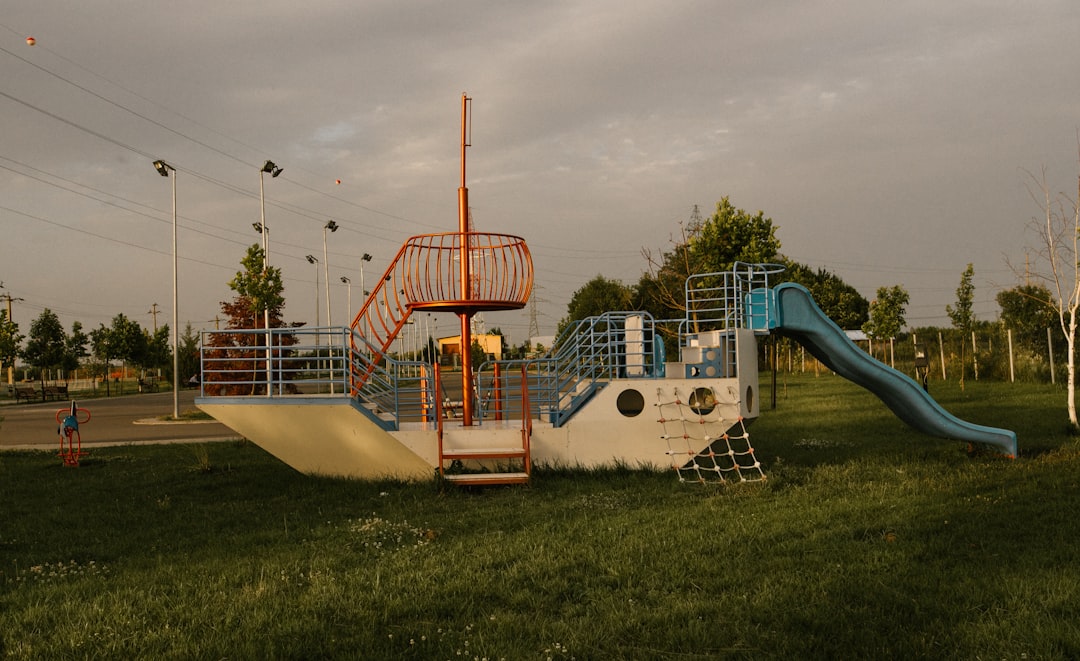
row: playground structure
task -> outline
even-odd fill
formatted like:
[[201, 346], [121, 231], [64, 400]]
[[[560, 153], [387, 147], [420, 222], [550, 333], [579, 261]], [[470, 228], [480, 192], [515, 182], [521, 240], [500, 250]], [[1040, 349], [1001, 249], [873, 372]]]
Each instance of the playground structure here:
[[[774, 283], [782, 268], [767, 264], [736, 264], [730, 272], [691, 275], [684, 285], [684, 318], [658, 321], [641, 311], [612, 311], [572, 323], [543, 357], [471, 364], [471, 318], [480, 311], [521, 309], [531, 296], [533, 277], [531, 256], [521, 236], [476, 232], [471, 225], [465, 163], [470, 98], [462, 96], [461, 185], [458, 192], [458, 232], [414, 236], [404, 243], [348, 328], [271, 328], [203, 332], [199, 408], [303, 473], [367, 478], [442, 479], [463, 484], [511, 484], [528, 482], [533, 465], [669, 467], [683, 480], [758, 480], [764, 478], [746, 427], [759, 414], [757, 337], [776, 332], [795, 338], [828, 367], [873, 392], [905, 422], [924, 433], [991, 447], [1011, 457], [1017, 453], [1014, 432], [966, 423], [943, 410], [915, 381], [868, 356], [823, 314], [804, 287]], [[393, 347], [412, 316], [417, 311], [456, 314], [461, 327], [461, 372], [455, 384], [428, 355], [404, 357]], [[678, 343], [678, 361], [666, 361], [663, 327], [675, 327], [670, 339]], [[450, 417], [446, 404], [460, 399], [460, 417]]]
[[87, 423], [90, 419], [90, 413], [87, 409], [78, 407], [75, 400], [71, 400], [70, 408], [57, 410], [55, 417], [59, 425], [58, 430], [60, 447], [58, 455], [62, 459], [65, 466], [78, 467], [80, 459], [88, 454], [81, 449], [81, 438], [80, 425]]

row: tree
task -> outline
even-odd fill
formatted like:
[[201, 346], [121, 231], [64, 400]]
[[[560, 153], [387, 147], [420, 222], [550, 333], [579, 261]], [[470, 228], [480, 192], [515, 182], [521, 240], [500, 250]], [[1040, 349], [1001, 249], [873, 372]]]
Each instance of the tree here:
[[479, 367], [485, 363], [488, 355], [483, 347], [478, 340], [473, 339], [470, 349], [471, 354], [469, 359], [472, 361], [472, 365]]
[[1029, 173], [1029, 192], [1041, 211], [1040, 216], [1033, 220], [1030, 226], [1038, 238], [1037, 254], [1046, 262], [1049, 273], [1039, 275], [1048, 285], [1051, 295], [1050, 303], [1066, 341], [1067, 401], [1068, 420], [1073, 427], [1078, 426], [1075, 396], [1076, 369], [1075, 358], [1075, 346], [1080, 306], [1080, 177], [1077, 182], [1077, 197], [1072, 199], [1062, 193], [1055, 195], [1051, 194], [1044, 169], [1041, 178], [1037, 179]]
[[61, 364], [66, 380], [68, 375], [78, 369], [83, 359], [88, 355], [86, 346], [90, 338], [83, 330], [82, 324], [78, 321], [73, 321], [71, 331], [66, 337], [63, 358]]
[[840, 277], [822, 268], [815, 271], [810, 267], [783, 257], [781, 262], [786, 269], [780, 278], [783, 282], [793, 282], [803, 285], [809, 290], [815, 301], [824, 313], [842, 329], [862, 328], [868, 319], [870, 303], [853, 287], [844, 282]]
[[99, 327], [90, 332], [91, 354], [96, 360], [92, 371], [95, 377], [101, 377], [106, 382], [106, 396], [110, 396], [110, 363], [115, 356], [112, 352], [110, 337], [110, 329], [103, 324], [99, 324]]
[[57, 315], [47, 308], [31, 324], [26, 346], [21, 352], [21, 356], [26, 362], [37, 370], [42, 388], [43, 400], [46, 371], [51, 368], [59, 367], [63, 360], [66, 337], [62, 326]]
[[876, 299], [869, 304], [869, 318], [860, 328], [873, 340], [891, 340], [899, 334], [905, 323], [906, 306], [909, 302], [909, 294], [901, 284], [890, 287], [878, 287]]
[[200, 373], [199, 336], [193, 330], [191, 324], [187, 323], [183, 332], [179, 338], [178, 362], [181, 382], [186, 383], [194, 376]]
[[[221, 301], [221, 308], [227, 319], [228, 330], [247, 331], [265, 327], [267, 319], [270, 328], [297, 327], [304, 324], [285, 324], [282, 317], [284, 287], [280, 269], [265, 266], [261, 247], [257, 244], [250, 246], [241, 261], [242, 268], [228, 284], [238, 295], [231, 301]], [[214, 372], [203, 374], [205, 391], [209, 396], [265, 393], [266, 378], [256, 373], [266, 369], [266, 360], [260, 361], [257, 352], [265, 355], [265, 351], [252, 348], [260, 341], [255, 334], [248, 332], [216, 333], [210, 336], [208, 347], [215, 349]], [[295, 335], [282, 335], [274, 337], [275, 351], [280, 358], [290, 355], [289, 347], [298, 343]], [[291, 372], [280, 373], [281, 379], [291, 379]], [[232, 381], [230, 385], [217, 385], [213, 381]], [[290, 393], [296, 389], [289, 383]]]
[[952, 322], [954, 327], [960, 331], [961, 336], [960, 353], [961, 370], [960, 385], [962, 391], [964, 387], [964, 380], [965, 372], [964, 357], [965, 339], [970, 333], [975, 319], [973, 311], [974, 287], [972, 281], [974, 273], [973, 266], [970, 262], [962, 274], [960, 284], [956, 291], [957, 303], [955, 308], [950, 305], [946, 305], [946, 311]]
[[567, 317], [560, 321], [557, 330], [557, 335], [561, 335], [564, 330], [573, 322], [610, 311], [629, 310], [632, 304], [633, 290], [619, 281], [606, 278], [601, 275], [597, 275], [574, 293], [568, 306]]
[[[262, 249], [257, 243], [248, 248], [246, 255], [241, 261], [242, 268], [228, 284], [238, 295], [246, 305], [253, 318], [264, 311], [279, 312], [284, 303], [282, 293], [284, 289], [280, 269], [266, 266]], [[251, 327], [258, 327], [258, 320]]]
[[157, 369], [166, 368], [166, 373], [171, 374], [171, 360], [172, 356], [170, 328], [167, 324], [160, 327], [152, 334], [144, 331], [146, 343], [146, 350], [141, 367]]
[[24, 336], [20, 333], [18, 324], [10, 320], [6, 310], [0, 310], [0, 372], [14, 367], [15, 361], [19, 354], [19, 348]]
[[108, 331], [108, 341], [111, 357], [122, 361], [122, 365], [120, 385], [120, 393], [123, 393], [123, 378], [127, 365], [144, 365], [147, 353], [147, 335], [136, 321], [129, 319], [122, 313], [115, 316]]
[[1052, 293], [1042, 284], [1026, 284], [998, 292], [996, 300], [1001, 310], [1000, 320], [1005, 327], [1012, 330], [1016, 344], [1033, 356], [1045, 355], [1046, 347], [1047, 329], [1057, 326], [1057, 319], [1054, 309]]
[[776, 261], [781, 242], [775, 236], [775, 228], [770, 218], [765, 217], [762, 210], [752, 215], [733, 206], [728, 197], [723, 197], [717, 204], [717, 209], [713, 216], [697, 230], [692, 233], [689, 246], [690, 260], [695, 268], [695, 273], [722, 272], [731, 270], [735, 262], [762, 263]]
[[[672, 239], [673, 249], [656, 255], [648, 250], [642, 250], [649, 269], [639, 281], [636, 293], [641, 308], [648, 310], [657, 320], [682, 318], [686, 313], [684, 287], [688, 277], [696, 274], [723, 273], [731, 271], [736, 262], [763, 263], [776, 261], [781, 244], [776, 237], [772, 220], [761, 211], [751, 214], [732, 205], [728, 197], [724, 197], [717, 203], [716, 212], [706, 221], [702, 221], [696, 204], [688, 221], [680, 226], [680, 240]], [[674, 328], [661, 327], [661, 332], [670, 337], [676, 332]]]

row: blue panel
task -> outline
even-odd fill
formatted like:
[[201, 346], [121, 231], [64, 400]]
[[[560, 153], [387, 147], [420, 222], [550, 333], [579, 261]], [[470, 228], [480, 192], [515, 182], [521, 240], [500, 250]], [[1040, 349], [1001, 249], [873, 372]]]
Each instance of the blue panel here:
[[750, 291], [746, 296], [745, 304], [746, 316], [746, 326], [757, 332], [767, 332], [776, 327], [776, 295], [773, 289], [765, 288], [759, 288]]

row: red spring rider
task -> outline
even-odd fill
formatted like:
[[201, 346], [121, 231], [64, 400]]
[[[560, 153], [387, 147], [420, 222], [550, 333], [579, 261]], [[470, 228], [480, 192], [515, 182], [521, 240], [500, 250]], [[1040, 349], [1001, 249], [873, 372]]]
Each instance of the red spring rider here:
[[76, 401], [72, 400], [70, 409], [59, 409], [56, 414], [56, 420], [60, 425], [58, 429], [60, 444], [60, 450], [58, 454], [63, 460], [65, 466], [78, 466], [80, 458], [88, 454], [81, 450], [81, 437], [79, 429], [79, 424], [84, 424], [90, 420], [90, 412], [86, 409], [77, 407]]

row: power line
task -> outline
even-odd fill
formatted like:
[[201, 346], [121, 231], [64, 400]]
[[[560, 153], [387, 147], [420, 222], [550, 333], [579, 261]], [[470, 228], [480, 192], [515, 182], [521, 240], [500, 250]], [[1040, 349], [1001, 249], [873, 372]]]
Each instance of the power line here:
[[50, 70], [26, 59], [0, 46], [0, 51], [5, 53], [92, 96], [100, 100], [158, 127], [244, 165], [254, 168], [254, 164], [248, 163], [237, 157], [213, 146], [187, 135], [104, 96]]

